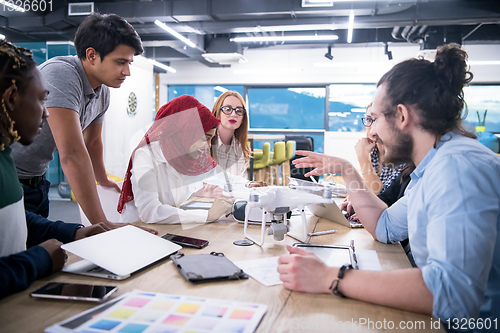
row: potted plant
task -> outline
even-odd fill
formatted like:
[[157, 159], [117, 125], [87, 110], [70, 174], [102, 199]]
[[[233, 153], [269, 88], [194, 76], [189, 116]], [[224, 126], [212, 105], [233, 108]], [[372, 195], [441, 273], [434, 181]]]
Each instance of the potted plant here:
[[496, 153], [499, 153], [500, 148], [499, 139], [493, 133], [485, 131], [486, 126], [485, 125], [485, 121], [487, 114], [487, 110], [485, 110], [482, 121], [480, 116], [479, 111], [476, 111], [478, 118], [478, 126], [476, 126], [476, 133], [477, 139], [480, 143], [484, 145]]
[[477, 133], [478, 132], [484, 132], [485, 130], [485, 121], [487, 113], [487, 111], [486, 109], [483, 116], [483, 120], [481, 122], [481, 118], [479, 112], [480, 111], [476, 111], [478, 119], [478, 126], [475, 127]]

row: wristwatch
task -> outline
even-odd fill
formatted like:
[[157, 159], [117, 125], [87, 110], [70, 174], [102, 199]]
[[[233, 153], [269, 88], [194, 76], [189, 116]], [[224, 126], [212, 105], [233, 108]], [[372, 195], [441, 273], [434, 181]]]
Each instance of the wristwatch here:
[[79, 224], [75, 230], [74, 232], [73, 239], [74, 240], [75, 240], [76, 234], [78, 230], [85, 227], [83, 224]]
[[331, 290], [332, 294], [338, 296], [345, 298], [345, 297], [338, 289], [340, 279], [343, 279], [346, 270], [349, 269], [353, 269], [353, 266], [350, 264], [345, 264], [340, 267], [339, 272], [337, 278], [333, 280], [331, 286], [330, 284], [329, 290]]

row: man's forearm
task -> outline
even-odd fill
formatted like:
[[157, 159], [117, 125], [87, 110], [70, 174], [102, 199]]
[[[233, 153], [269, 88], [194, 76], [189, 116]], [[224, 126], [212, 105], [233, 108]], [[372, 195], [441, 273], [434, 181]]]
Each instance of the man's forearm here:
[[370, 271], [348, 270], [345, 275], [344, 279], [340, 280], [338, 290], [347, 297], [360, 300], [371, 303], [409, 311], [427, 314], [432, 314], [433, 304], [433, 295], [427, 287], [423, 279], [421, 270], [417, 268], [406, 269], [380, 272], [381, 271]]
[[378, 220], [381, 214], [388, 206], [380, 200], [364, 183], [363, 179], [350, 163], [346, 162], [343, 166], [342, 171], [343, 180], [345, 185], [353, 207], [359, 219], [367, 231], [376, 239], [375, 232]]
[[92, 224], [103, 222], [108, 222], [102, 209], [96, 188], [94, 174], [91, 161], [87, 152], [80, 154], [75, 153], [69, 156], [61, 156], [61, 166], [73, 192], [79, 204], [87, 217]]
[[95, 177], [98, 183], [102, 182], [107, 180], [107, 176], [105, 167], [103, 159], [103, 147], [102, 142], [99, 138], [99, 140], [95, 140], [87, 146], [87, 148], [91, 161]]

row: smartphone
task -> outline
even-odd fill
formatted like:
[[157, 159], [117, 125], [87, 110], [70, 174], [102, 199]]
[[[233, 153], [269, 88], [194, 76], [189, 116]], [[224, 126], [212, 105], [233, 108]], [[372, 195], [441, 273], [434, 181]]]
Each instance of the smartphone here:
[[208, 245], [209, 241], [206, 240], [193, 238], [179, 235], [171, 234], [168, 233], [163, 235], [160, 237], [182, 246], [185, 247], [190, 247], [200, 249], [205, 247]]
[[85, 301], [100, 302], [104, 301], [119, 288], [115, 286], [91, 285], [82, 284], [64, 283], [52, 282], [31, 293], [32, 297], [59, 299], [80, 300]]

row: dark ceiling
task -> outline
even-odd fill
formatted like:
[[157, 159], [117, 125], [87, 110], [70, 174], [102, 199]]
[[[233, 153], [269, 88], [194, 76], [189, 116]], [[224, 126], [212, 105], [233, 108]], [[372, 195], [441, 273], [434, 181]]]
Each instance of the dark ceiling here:
[[[355, 15], [352, 44], [377, 42], [398, 43], [420, 43], [422, 48], [433, 48], [446, 42], [487, 43], [500, 43], [500, 0], [417, 0], [365, 1], [334, 1], [331, 7], [303, 7], [302, 2], [307, 0], [172, 0], [168, 1], [148, 0], [125, 1], [99, 0], [93, 2], [95, 11], [103, 13], [115, 13], [125, 18], [134, 26], [144, 42], [147, 56], [166, 63], [187, 60], [197, 60], [211, 66], [217, 65], [206, 62], [200, 55], [204, 53], [242, 52], [244, 48], [270, 47], [284, 43], [280, 42], [255, 42], [239, 44], [229, 41], [231, 37], [254, 36], [338, 35], [339, 39], [333, 42], [287, 42], [283, 44], [297, 47], [312, 47], [320, 45], [347, 44], [348, 15], [352, 9]], [[73, 40], [76, 29], [85, 16], [68, 16], [68, 3], [80, 3], [89, 1], [37, 0], [48, 4], [45, 12], [29, 10], [23, 13], [4, 10], [0, 0], [0, 32], [13, 42], [54, 41], [64, 41]], [[163, 22], [196, 43], [196, 48], [189, 47], [154, 24], [155, 19]]]

